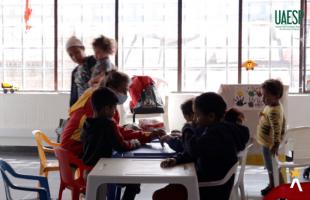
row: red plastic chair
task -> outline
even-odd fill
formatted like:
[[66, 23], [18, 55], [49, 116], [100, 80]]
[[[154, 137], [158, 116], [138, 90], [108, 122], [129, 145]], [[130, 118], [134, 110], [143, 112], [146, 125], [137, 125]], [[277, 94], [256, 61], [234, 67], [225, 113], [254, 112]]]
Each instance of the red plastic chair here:
[[[62, 198], [62, 194], [64, 189], [67, 188], [71, 190], [72, 198], [72, 200], [79, 200], [80, 193], [85, 194], [86, 188], [86, 180], [84, 180], [83, 175], [85, 170], [91, 170], [92, 167], [87, 166], [83, 164], [83, 162], [70, 152], [60, 147], [59, 147], [55, 149], [55, 155], [59, 162], [59, 168], [61, 180], [58, 199], [61, 200]], [[74, 175], [74, 171], [72, 167], [72, 165], [76, 167], [79, 173], [79, 177], [75, 178]]]
[[301, 186], [303, 191], [301, 193], [299, 190], [297, 185], [295, 184], [293, 188], [289, 188], [291, 184], [282, 184], [275, 188], [266, 195], [263, 200], [275, 200], [280, 199], [297, 200], [301, 200], [310, 199], [310, 183], [301, 183]]

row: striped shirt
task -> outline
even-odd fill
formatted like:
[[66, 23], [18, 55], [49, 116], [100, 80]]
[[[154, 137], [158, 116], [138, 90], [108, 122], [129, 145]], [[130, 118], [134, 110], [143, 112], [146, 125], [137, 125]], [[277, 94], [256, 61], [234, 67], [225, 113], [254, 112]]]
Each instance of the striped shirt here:
[[264, 146], [271, 149], [274, 145], [276, 143], [280, 143], [285, 132], [285, 118], [283, 108], [281, 104], [280, 104], [276, 106], [265, 106], [264, 110], [260, 113], [260, 118], [257, 129], [257, 142], [263, 146]]

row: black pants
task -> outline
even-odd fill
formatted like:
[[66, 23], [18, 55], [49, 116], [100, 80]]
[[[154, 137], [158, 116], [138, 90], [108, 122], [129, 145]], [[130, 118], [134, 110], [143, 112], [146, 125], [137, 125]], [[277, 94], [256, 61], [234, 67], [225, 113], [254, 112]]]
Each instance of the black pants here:
[[218, 200], [229, 200], [230, 195], [234, 182], [234, 176], [228, 180], [228, 182], [223, 185], [219, 186], [211, 187], [203, 187], [199, 189], [200, 191], [200, 199], [203, 200], [215, 199]]
[[136, 194], [140, 193], [140, 184], [123, 184], [125, 185], [121, 185], [126, 187], [125, 190], [125, 191], [122, 197], [122, 200], [134, 200], [136, 195]]

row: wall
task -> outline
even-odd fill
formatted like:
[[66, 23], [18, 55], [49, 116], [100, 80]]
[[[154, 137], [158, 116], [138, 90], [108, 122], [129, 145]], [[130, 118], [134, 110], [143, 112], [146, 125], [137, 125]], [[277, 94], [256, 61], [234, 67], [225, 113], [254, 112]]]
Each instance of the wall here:
[[[31, 132], [33, 129], [40, 129], [46, 133], [50, 137], [55, 139], [56, 135], [54, 131], [58, 124], [59, 118], [66, 118], [67, 114], [69, 98], [69, 94], [57, 93], [19, 93], [15, 94], [0, 94], [0, 146], [12, 145], [15, 146], [28, 146], [35, 145]], [[305, 125], [310, 125], [310, 99], [310, 95], [289, 95], [288, 102], [288, 123], [290, 127]], [[181, 103], [186, 99], [193, 97], [198, 94], [182, 93], [174, 93], [169, 96], [169, 120], [171, 129], [181, 128], [184, 121], [181, 112], [179, 108]]]

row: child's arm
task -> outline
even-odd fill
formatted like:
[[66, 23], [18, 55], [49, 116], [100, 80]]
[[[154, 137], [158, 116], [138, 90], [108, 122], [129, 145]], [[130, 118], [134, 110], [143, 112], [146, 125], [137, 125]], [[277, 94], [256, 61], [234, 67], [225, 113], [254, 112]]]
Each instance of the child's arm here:
[[118, 128], [114, 122], [113, 124], [111, 138], [111, 140], [113, 148], [114, 149], [118, 151], [125, 151], [133, 149], [139, 147], [141, 145], [139, 141], [136, 139], [128, 140], [124, 140], [124, 139]]
[[281, 109], [280, 111], [279, 107], [271, 107], [270, 110], [270, 112], [268, 112], [268, 116], [270, 123], [272, 136], [273, 138], [273, 146], [271, 150], [273, 154], [276, 154], [280, 143], [281, 141], [281, 136], [283, 120], [281, 116]]

